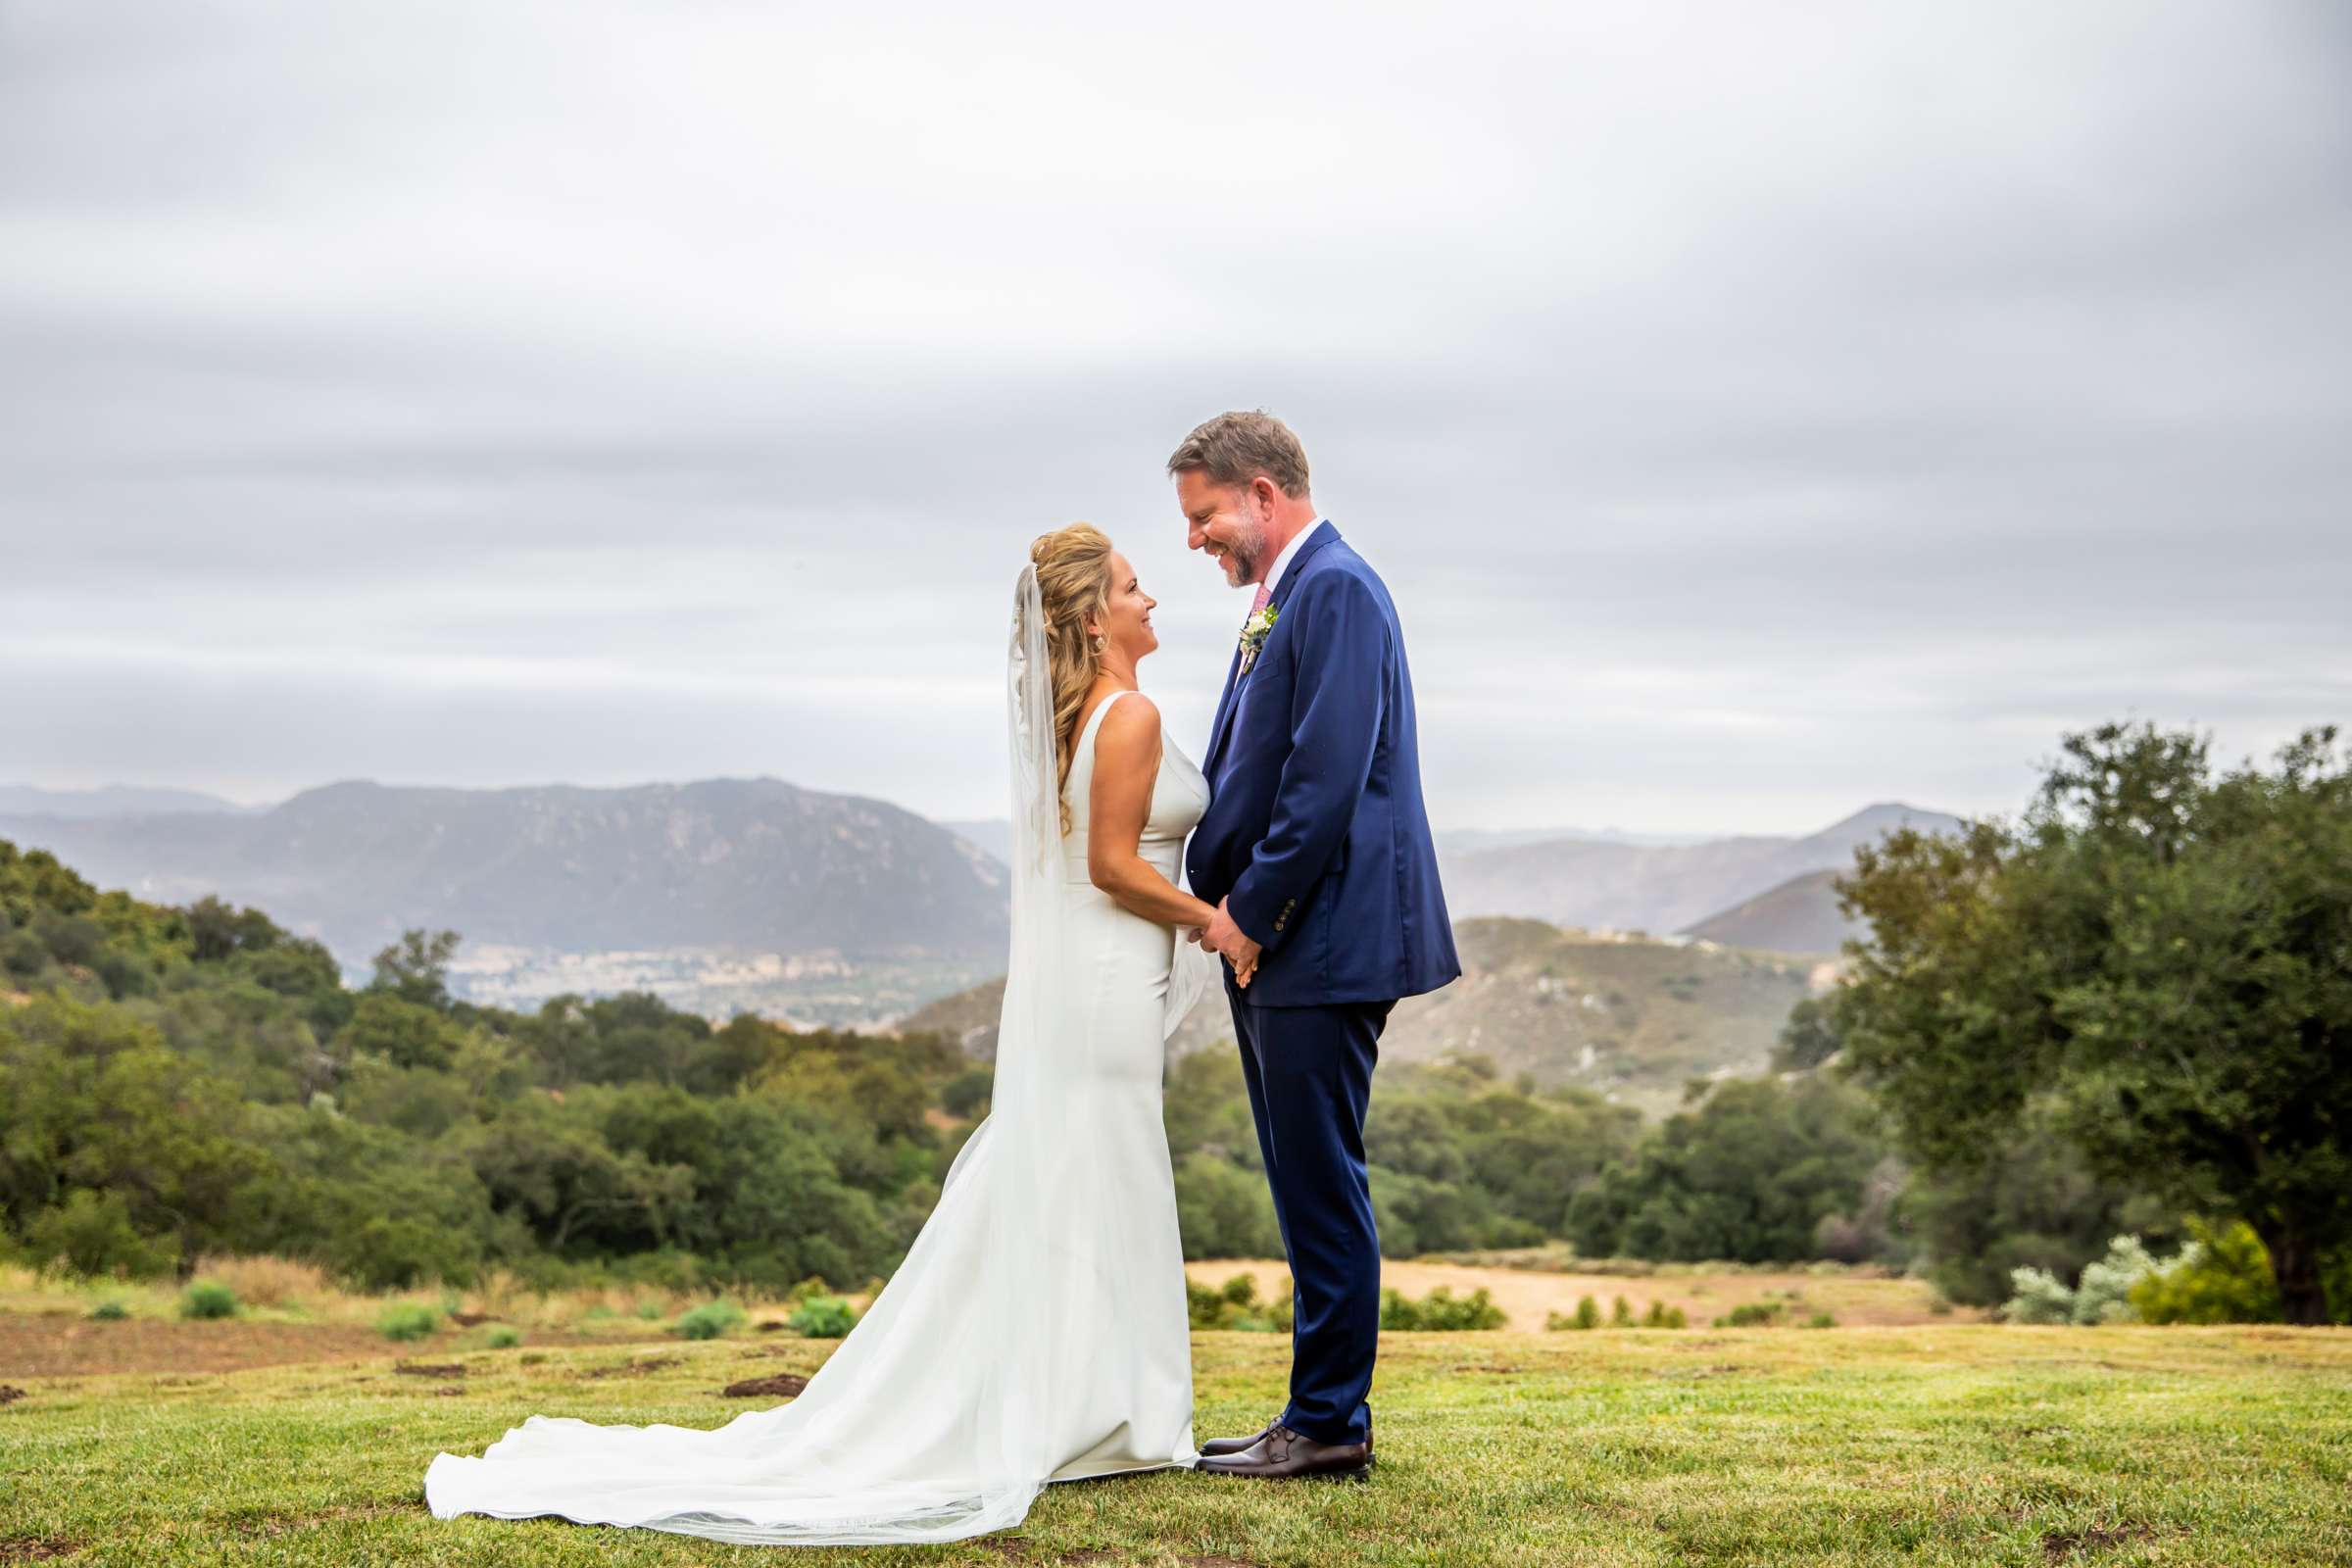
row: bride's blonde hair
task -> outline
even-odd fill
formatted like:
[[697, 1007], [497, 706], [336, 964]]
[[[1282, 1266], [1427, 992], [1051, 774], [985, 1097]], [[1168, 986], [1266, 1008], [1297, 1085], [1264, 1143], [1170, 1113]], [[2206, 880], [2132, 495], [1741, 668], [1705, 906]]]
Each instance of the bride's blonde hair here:
[[1105, 617], [1111, 582], [1111, 544], [1106, 535], [1089, 523], [1078, 522], [1036, 538], [1029, 553], [1036, 569], [1047, 642], [1056, 738], [1057, 785], [1062, 834], [1069, 833], [1072, 823], [1066, 792], [1082, 708], [1100, 673], [1102, 639], [1087, 632], [1088, 619]]

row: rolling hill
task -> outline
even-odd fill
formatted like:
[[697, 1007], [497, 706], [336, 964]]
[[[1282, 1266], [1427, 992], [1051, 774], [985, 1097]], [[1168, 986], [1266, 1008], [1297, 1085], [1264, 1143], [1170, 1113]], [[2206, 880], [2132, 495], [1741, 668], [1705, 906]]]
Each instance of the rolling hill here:
[[1862, 936], [1867, 928], [1860, 922], [1850, 920], [1839, 911], [1833, 884], [1838, 871], [1823, 870], [1797, 876], [1690, 926], [1686, 934], [1724, 945], [1799, 954], [1835, 954], [1846, 938]]
[[[1640, 939], [1564, 929], [1531, 919], [1490, 918], [1459, 922], [1454, 929], [1465, 974], [1440, 992], [1399, 1002], [1379, 1046], [1382, 1063], [1435, 1061], [1450, 1055], [1484, 1054], [1508, 1078], [1527, 1072], [1540, 1086], [1582, 1085], [1654, 1115], [1675, 1107], [1690, 1077], [1760, 1074], [1788, 1009], [1827, 977], [1818, 963], [1787, 955], [1746, 952], [1695, 941]], [[948, 1031], [978, 1057], [992, 1057], [1004, 984], [1000, 978], [932, 1004], [904, 1018], [901, 1028]], [[1172, 1053], [1231, 1048], [1232, 1030], [1219, 998], [1197, 1010], [1170, 1043]]]

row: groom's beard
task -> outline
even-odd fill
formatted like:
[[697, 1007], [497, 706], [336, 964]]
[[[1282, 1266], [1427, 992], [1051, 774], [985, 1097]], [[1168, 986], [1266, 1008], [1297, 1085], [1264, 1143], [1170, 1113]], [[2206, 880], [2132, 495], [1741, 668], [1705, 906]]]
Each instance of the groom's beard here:
[[1223, 562], [1230, 586], [1239, 587], [1252, 582], [1266, 555], [1266, 541], [1263, 527], [1253, 519], [1240, 524], [1238, 539], [1227, 550]]

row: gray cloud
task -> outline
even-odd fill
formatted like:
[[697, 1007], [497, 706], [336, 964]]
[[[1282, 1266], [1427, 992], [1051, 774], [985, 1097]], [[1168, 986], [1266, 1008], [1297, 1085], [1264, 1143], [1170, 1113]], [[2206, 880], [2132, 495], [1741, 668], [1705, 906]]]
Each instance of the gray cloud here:
[[1031, 535], [1079, 515], [1111, 529], [1164, 607], [1147, 681], [1197, 757], [1243, 602], [1184, 549], [1159, 461], [1190, 422], [1226, 406], [1274, 407], [1307, 437], [1322, 504], [1396, 589], [1420, 690], [1433, 808], [1449, 825], [1798, 830], [1886, 796], [1967, 811], [2015, 807], [2063, 730], [2117, 715], [2208, 725], [2232, 759], [2347, 710], [2352, 304], [2352, 127], [2339, 109], [2352, 36], [2333, 7], [2117, 3], [2066, 5], [1395, 9], [1189, 8], [1180, 24], [1076, 7], [977, 21], [957, 9], [809, 18], [754, 6], [0, 5], [0, 656], [12, 692], [0, 780], [176, 783], [263, 799], [336, 777], [482, 784], [770, 773], [955, 816], [998, 813], [1002, 602]]

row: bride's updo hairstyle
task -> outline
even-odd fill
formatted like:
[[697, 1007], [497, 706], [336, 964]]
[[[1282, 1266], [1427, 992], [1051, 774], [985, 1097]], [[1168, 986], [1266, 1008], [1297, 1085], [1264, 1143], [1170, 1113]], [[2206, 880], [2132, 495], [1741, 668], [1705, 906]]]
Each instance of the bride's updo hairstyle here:
[[[1044, 616], [1056, 737], [1057, 794], [1066, 791], [1083, 705], [1100, 672], [1102, 638], [1088, 634], [1089, 619], [1105, 618], [1111, 582], [1111, 542], [1100, 529], [1080, 521], [1037, 538], [1031, 546]], [[1060, 800], [1061, 830], [1066, 836], [1072, 824], [1066, 794]]]

